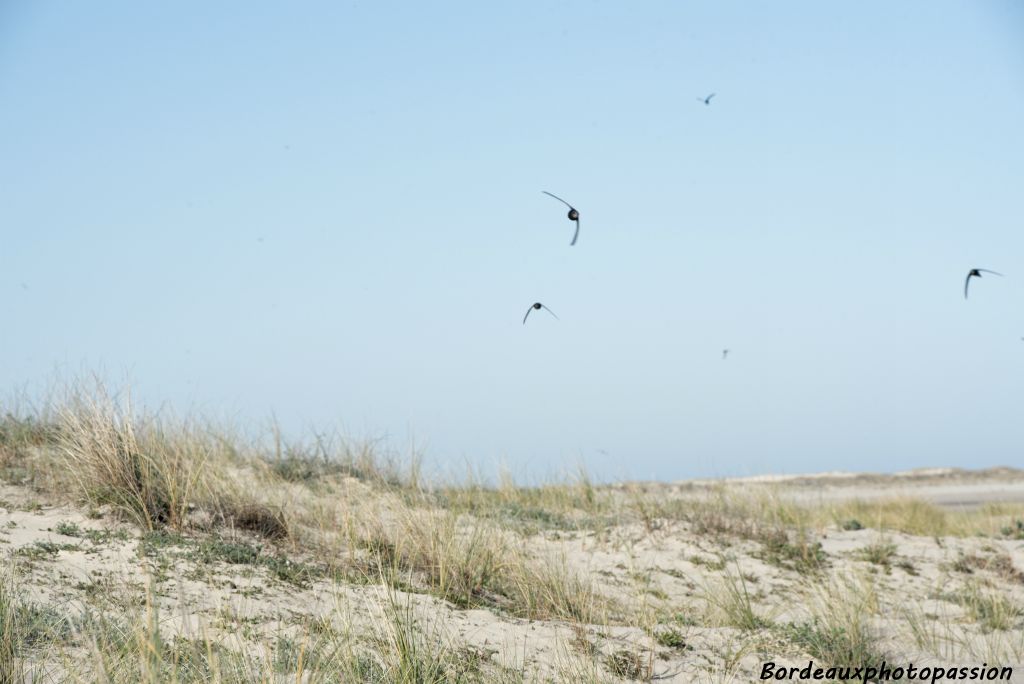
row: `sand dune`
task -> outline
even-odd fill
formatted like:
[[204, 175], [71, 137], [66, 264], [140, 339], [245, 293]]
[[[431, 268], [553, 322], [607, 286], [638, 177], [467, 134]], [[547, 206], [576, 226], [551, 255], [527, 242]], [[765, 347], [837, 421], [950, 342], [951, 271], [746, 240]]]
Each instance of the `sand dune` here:
[[[22, 621], [37, 620], [34, 639], [18, 648], [18, 671], [28, 680], [131, 681], [153, 668], [178, 681], [248, 681], [259, 672], [275, 681], [386, 681], [413, 667], [428, 668], [434, 681], [754, 681], [766, 661], [790, 665], [888, 662], [920, 665], [1020, 664], [1024, 659], [1024, 472], [1007, 469], [968, 471], [941, 469], [889, 475], [841, 473], [596, 487], [580, 482], [542, 489], [451, 487], [428, 492], [373, 476], [324, 472], [297, 480], [250, 463], [233, 472], [260, 484], [261, 497], [289, 515], [289, 535], [276, 539], [205, 517], [197, 503], [182, 529], [141, 528], [114, 505], [89, 506], [27, 482], [0, 487], [0, 536]], [[9, 452], [5, 460], [9, 476], [19, 456]], [[157, 664], [145, 645], [159, 642]]]

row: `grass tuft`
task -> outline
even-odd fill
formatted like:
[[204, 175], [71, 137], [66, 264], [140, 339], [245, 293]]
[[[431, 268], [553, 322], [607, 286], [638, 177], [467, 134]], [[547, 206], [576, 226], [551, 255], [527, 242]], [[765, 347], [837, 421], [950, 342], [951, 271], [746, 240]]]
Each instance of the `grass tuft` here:
[[756, 609], [754, 598], [747, 589], [747, 582], [742, 574], [727, 573], [721, 580], [719, 585], [707, 588], [704, 593], [704, 597], [710, 607], [717, 612], [715, 623], [724, 626], [731, 626], [746, 631], [755, 631], [769, 627], [773, 624], [771, 619], [763, 615]]
[[60, 411], [60, 446], [69, 472], [73, 473], [80, 492], [94, 507], [109, 504], [128, 515], [134, 522], [147, 529], [154, 529], [165, 525], [180, 529], [184, 524], [211, 449], [210, 440], [200, 431], [188, 425], [165, 426], [152, 417], [136, 417], [128, 405], [120, 406], [103, 393], [90, 397], [81, 395]]
[[868, 545], [859, 550], [858, 555], [864, 561], [877, 565], [883, 566], [888, 570], [893, 564], [897, 549], [894, 543], [881, 540]]
[[871, 617], [879, 611], [876, 589], [868, 577], [838, 576], [812, 588], [810, 599], [810, 620], [789, 623], [781, 627], [781, 635], [816, 659], [834, 666], [860, 666], [872, 663], [879, 663], [885, 658], [878, 635], [871, 628]]

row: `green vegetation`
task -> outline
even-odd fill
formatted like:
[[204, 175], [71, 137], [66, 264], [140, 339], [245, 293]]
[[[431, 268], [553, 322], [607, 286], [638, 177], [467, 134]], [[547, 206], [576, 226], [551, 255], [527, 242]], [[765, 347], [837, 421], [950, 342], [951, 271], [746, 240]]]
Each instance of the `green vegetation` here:
[[858, 554], [861, 559], [872, 564], [884, 566], [887, 570], [893, 565], [897, 548], [895, 544], [885, 541], [878, 541], [861, 548]]
[[1001, 532], [1002, 536], [1015, 540], [1024, 540], [1024, 519], [1014, 519], [1010, 524], [1001, 528]]
[[656, 631], [654, 635], [658, 644], [664, 647], [683, 651], [688, 650], [692, 650], [692, 646], [688, 646], [684, 633], [677, 629], [672, 627], [666, 627]]
[[61, 535], [73, 537], [77, 537], [81, 536], [82, 532], [80, 528], [76, 523], [65, 521], [61, 521], [56, 528], [56, 532]]
[[1021, 628], [1021, 617], [1024, 613], [1011, 599], [1002, 592], [971, 580], [958, 591], [939, 593], [937, 598], [959, 605], [964, 609], [969, 619], [979, 624], [986, 632], [1016, 630]]
[[819, 661], [830, 666], [849, 666], [858, 667], [868, 663], [880, 663], [886, 658], [879, 649], [877, 639], [871, 636], [862, 624], [847, 625], [822, 622], [819, 618], [811, 621], [796, 624], [790, 623], [781, 629], [781, 634], [799, 648], [805, 651]]

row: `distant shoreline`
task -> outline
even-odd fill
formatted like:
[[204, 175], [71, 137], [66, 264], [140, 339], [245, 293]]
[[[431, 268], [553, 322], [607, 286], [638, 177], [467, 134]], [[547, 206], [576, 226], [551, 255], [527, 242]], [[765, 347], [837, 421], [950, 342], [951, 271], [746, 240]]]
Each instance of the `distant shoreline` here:
[[924, 468], [887, 474], [874, 473], [830, 472], [784, 475], [763, 475], [729, 478], [676, 481], [670, 485], [684, 489], [720, 486], [731, 488], [778, 488], [781, 495], [799, 502], [820, 503], [825, 501], [858, 499], [871, 500], [902, 497], [915, 498], [948, 508], [976, 508], [988, 504], [1024, 502], [1024, 470], [1008, 467], [993, 467], [976, 470], [953, 468]]

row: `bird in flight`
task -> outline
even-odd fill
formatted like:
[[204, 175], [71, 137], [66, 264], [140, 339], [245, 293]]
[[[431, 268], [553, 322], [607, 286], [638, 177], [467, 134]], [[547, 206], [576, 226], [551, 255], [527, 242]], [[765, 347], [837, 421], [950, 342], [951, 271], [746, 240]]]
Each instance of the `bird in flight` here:
[[536, 302], [528, 308], [523, 320], [523, 324], [525, 324], [528, 317], [533, 310], [539, 310], [543, 308], [549, 312], [552, 316], [558, 319], [557, 315], [546, 306], [539, 302]]
[[576, 228], [574, 236], [570, 244], [572, 246], [576, 244], [579, 232], [579, 212], [574, 207], [564, 200], [551, 193], [543, 190], [542, 192], [556, 199], [569, 207], [568, 218], [576, 223]]
[[966, 300], [968, 297], [968, 288], [971, 277], [982, 277], [981, 273], [988, 273], [999, 276], [1002, 276], [1003, 274], [993, 271], [985, 269], [973, 268], [969, 272], [965, 280], [964, 296]]
[[728, 348], [722, 350], [722, 360], [725, 361], [730, 351]]
[[704, 103], [704, 104], [709, 107], [711, 99], [717, 94], [716, 93], [712, 93], [703, 98], [698, 97], [697, 100]]

